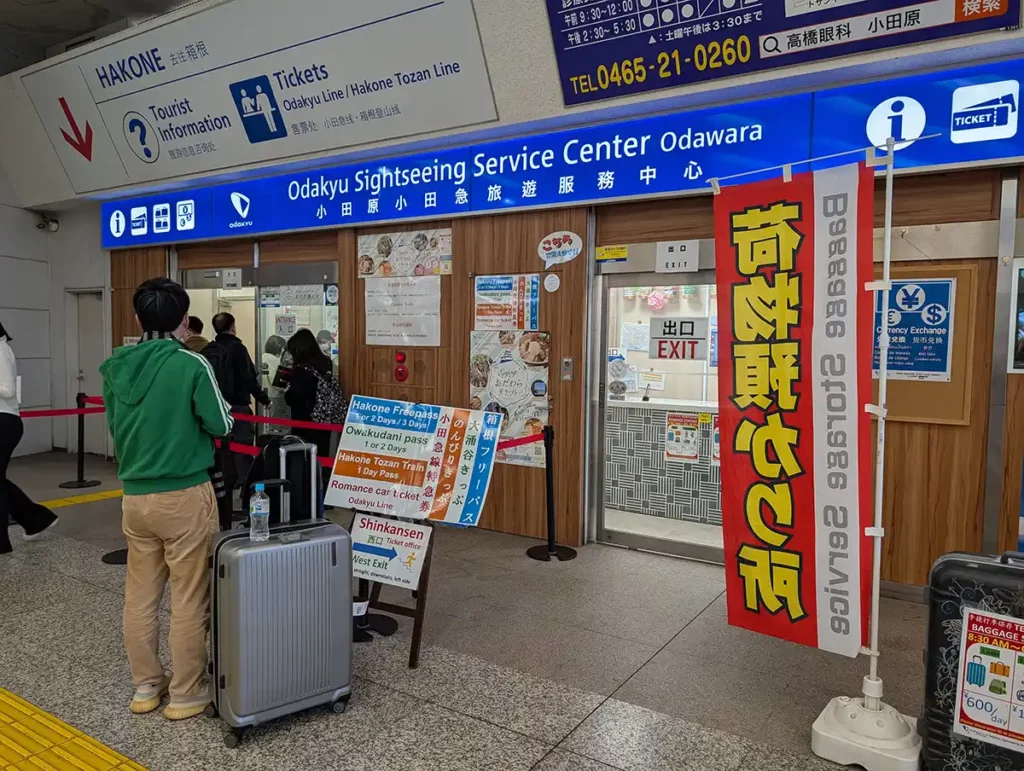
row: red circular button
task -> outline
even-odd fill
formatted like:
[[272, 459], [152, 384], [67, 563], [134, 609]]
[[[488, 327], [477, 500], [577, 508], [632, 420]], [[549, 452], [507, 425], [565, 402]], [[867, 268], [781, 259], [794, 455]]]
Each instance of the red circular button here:
[[396, 380], [400, 382], [405, 382], [409, 375], [409, 371], [407, 367], [403, 364], [398, 364], [395, 368], [394, 373]]
[[395, 357], [395, 361], [399, 364], [404, 364], [406, 361], [406, 354], [403, 352], [396, 352]]

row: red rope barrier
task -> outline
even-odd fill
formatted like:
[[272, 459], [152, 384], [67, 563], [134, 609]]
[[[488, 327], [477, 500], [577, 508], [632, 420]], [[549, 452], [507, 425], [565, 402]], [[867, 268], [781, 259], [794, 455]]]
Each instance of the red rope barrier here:
[[498, 443], [496, 448], [499, 450], [504, 450], [535, 443], [543, 441], [543, 434], [534, 434], [529, 436], [506, 440]]
[[83, 409], [73, 408], [71, 409], [26, 410], [19, 413], [22, 418], [64, 417], [69, 416], [100, 414], [105, 413], [105, 408], [87, 408]]
[[[327, 424], [266, 417], [236, 413], [232, 413], [235, 419], [247, 422], [295, 428], [304, 428], [324, 431], [343, 432], [344, 424]], [[24, 418], [58, 417], [97, 414], [105, 413], [103, 397], [86, 396], [82, 399], [83, 403], [102, 406], [92, 408], [76, 409], [36, 410], [23, 411], [20, 415]], [[535, 434], [529, 436], [506, 440], [498, 443], [497, 450], [505, 450], [543, 441], [543, 434]], [[260, 455], [259, 448], [230, 441], [229, 447], [231, 451], [253, 457]], [[319, 461], [322, 466], [329, 468], [333, 465], [334, 459], [320, 457]]]

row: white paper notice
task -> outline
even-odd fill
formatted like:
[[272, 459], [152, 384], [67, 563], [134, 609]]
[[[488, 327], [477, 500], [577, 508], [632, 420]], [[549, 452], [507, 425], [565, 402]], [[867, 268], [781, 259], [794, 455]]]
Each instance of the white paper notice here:
[[383, 346], [440, 347], [440, 276], [426, 276], [422, 277], [365, 278], [366, 345]]

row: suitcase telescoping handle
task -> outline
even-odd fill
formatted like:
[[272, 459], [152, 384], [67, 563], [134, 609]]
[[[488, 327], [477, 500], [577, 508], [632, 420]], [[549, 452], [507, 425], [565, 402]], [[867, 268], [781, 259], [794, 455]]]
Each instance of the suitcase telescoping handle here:
[[1024, 563], [1024, 552], [1013, 551], [1009, 551], [1003, 553], [1000, 557], [1000, 564], [1008, 564], [1011, 562], [1017, 562]]

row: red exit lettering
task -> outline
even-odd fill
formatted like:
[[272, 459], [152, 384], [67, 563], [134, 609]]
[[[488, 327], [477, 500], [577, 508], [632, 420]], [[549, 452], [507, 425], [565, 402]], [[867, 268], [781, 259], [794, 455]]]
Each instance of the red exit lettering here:
[[659, 340], [658, 347], [658, 359], [692, 359], [696, 357], [697, 347], [699, 341], [693, 340]]

